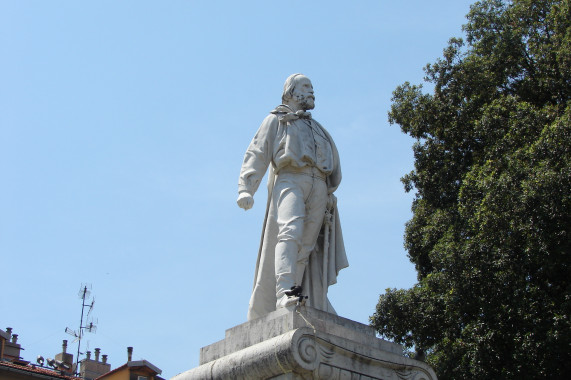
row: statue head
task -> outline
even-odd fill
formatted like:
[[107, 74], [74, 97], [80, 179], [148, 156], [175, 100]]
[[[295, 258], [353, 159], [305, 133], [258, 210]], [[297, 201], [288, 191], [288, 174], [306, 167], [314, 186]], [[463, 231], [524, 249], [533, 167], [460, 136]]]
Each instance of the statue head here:
[[311, 81], [304, 74], [291, 74], [286, 80], [284, 84], [284, 88], [282, 96], [282, 103], [288, 105], [297, 110], [299, 109], [308, 110], [313, 109], [315, 105], [314, 102], [315, 98]]

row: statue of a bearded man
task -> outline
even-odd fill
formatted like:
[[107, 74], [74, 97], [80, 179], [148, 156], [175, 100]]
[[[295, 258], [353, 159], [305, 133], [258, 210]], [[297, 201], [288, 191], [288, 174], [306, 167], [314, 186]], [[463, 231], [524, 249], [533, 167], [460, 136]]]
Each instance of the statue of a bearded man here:
[[341, 180], [341, 171], [337, 149], [329, 133], [307, 111], [314, 108], [315, 97], [311, 80], [302, 74], [292, 74], [285, 82], [281, 105], [272, 110], [262, 123], [246, 151], [240, 174], [238, 205], [246, 211], [254, 204], [253, 196], [268, 168], [268, 199], [255, 275], [254, 286], [248, 310], [248, 321], [260, 317], [279, 308], [289, 306], [306, 295], [309, 306], [331, 313], [336, 313], [327, 298], [328, 286], [336, 283], [338, 271], [348, 266], [334, 193]]

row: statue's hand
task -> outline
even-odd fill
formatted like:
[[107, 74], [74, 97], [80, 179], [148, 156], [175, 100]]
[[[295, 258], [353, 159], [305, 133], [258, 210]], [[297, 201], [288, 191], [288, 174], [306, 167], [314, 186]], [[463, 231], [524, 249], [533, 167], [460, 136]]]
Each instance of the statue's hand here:
[[332, 193], [330, 193], [328, 199], [327, 206], [326, 206], [328, 210], [333, 210], [334, 206], [335, 207], [337, 199], [335, 195]]
[[237, 200], [237, 203], [239, 207], [245, 210], [247, 210], [251, 209], [254, 203], [254, 199], [253, 199], [252, 195], [246, 192], [241, 192]]

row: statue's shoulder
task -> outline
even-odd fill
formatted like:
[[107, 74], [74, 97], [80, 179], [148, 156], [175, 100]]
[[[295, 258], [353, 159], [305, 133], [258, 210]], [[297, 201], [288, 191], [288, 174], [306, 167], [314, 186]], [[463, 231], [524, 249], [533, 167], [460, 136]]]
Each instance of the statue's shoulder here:
[[292, 110], [288, 107], [284, 105], [279, 105], [271, 111], [270, 110], [270, 115], [274, 115], [278, 116], [286, 114], [292, 112]]
[[269, 113], [265, 118], [263, 124], [271, 125], [275, 128], [279, 124], [279, 120], [283, 118], [286, 114], [291, 113], [291, 109], [289, 107], [282, 105], [280, 105], [275, 108], [269, 112]]
[[279, 106], [273, 110], [269, 112], [262, 122], [260, 128], [265, 129], [270, 129], [270, 130], [278, 128], [279, 124], [279, 119], [284, 116], [287, 112], [288, 111], [284, 112]]

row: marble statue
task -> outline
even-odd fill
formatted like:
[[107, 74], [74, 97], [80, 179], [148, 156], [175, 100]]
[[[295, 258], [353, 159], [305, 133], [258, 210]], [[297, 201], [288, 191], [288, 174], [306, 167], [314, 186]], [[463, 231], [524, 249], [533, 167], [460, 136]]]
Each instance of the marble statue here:
[[247, 322], [226, 330], [223, 339], [200, 349], [199, 366], [177, 375], [170, 380], [216, 379], [259, 380], [282, 379], [437, 380], [435, 373], [426, 363], [404, 356], [402, 346], [376, 337], [375, 328], [337, 316], [327, 297], [328, 287], [336, 282], [339, 271], [348, 266], [334, 193], [342, 179], [338, 151], [329, 133], [307, 111], [314, 108], [315, 98], [311, 81], [305, 75], [295, 74], [286, 79], [281, 103], [263, 121], [246, 151], [239, 178], [238, 206], [246, 210], [254, 205], [253, 197], [268, 169], [268, 199]]
[[238, 206], [248, 211], [254, 204], [253, 196], [268, 168], [268, 197], [260, 247], [255, 271], [254, 286], [248, 309], [248, 320], [254, 320], [280, 308], [290, 306], [306, 296], [306, 304], [314, 308], [336, 314], [327, 297], [328, 286], [336, 283], [338, 272], [348, 266], [334, 193], [342, 179], [338, 152], [331, 136], [307, 111], [314, 108], [315, 97], [311, 80], [302, 74], [293, 74], [285, 81], [281, 104], [265, 118], [247, 149], [240, 172]]

